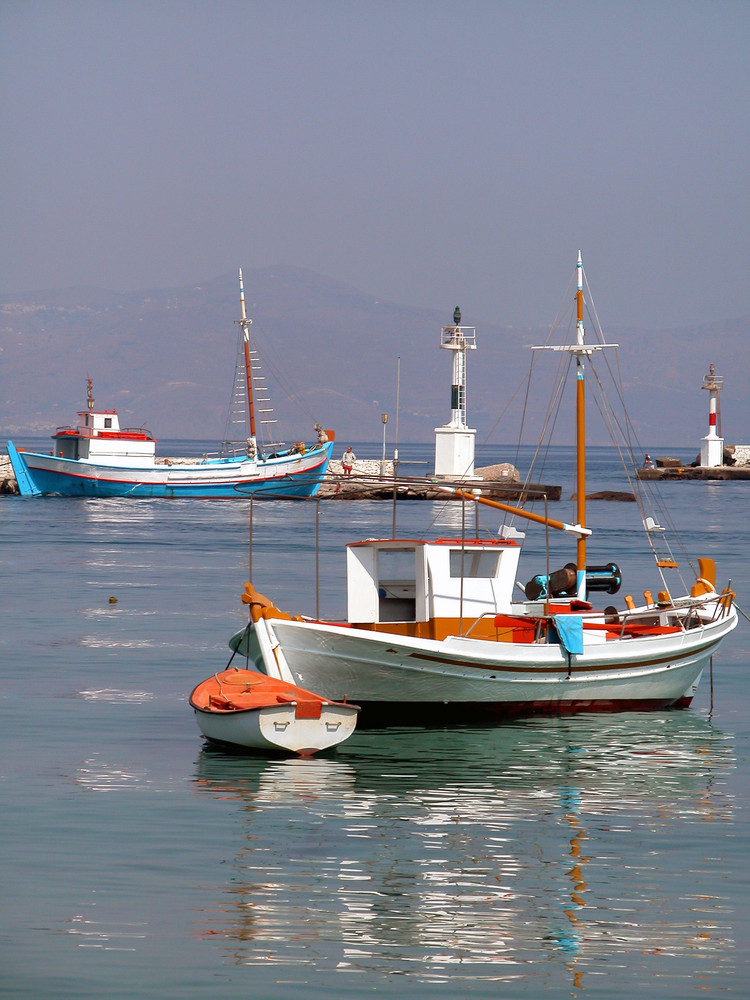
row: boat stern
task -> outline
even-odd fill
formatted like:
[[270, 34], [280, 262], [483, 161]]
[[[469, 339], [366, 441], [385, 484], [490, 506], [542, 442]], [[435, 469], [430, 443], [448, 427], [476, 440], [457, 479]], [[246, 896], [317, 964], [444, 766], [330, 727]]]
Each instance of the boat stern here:
[[320, 488], [328, 468], [331, 459], [334, 440], [330, 440], [320, 445], [325, 455], [324, 461], [315, 468], [314, 474], [318, 478], [311, 486], [309, 496], [315, 496]]

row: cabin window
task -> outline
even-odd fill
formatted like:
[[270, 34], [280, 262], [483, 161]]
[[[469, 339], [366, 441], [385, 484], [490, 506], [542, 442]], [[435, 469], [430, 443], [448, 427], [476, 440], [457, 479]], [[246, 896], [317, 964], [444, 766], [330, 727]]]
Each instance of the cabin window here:
[[378, 577], [379, 621], [414, 621], [416, 612], [416, 578], [415, 549], [380, 549], [378, 553]]
[[104, 420], [104, 424], [105, 428], [111, 428], [112, 426], [112, 418], [108, 417], [107, 416]]
[[384, 580], [404, 580], [409, 579], [413, 581], [415, 577], [415, 552], [413, 548], [406, 549], [381, 549], [378, 553], [378, 561], [379, 579]]
[[450, 574], [452, 578], [460, 578], [462, 573], [462, 556], [463, 558], [463, 577], [468, 578], [493, 578], [497, 575], [498, 562], [500, 553], [496, 551], [474, 551], [467, 550], [450, 550]]

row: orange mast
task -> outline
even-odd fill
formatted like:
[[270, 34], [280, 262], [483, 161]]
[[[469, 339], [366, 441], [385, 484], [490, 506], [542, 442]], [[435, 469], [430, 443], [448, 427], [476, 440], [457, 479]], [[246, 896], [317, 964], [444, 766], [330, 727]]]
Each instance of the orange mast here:
[[583, 314], [583, 270], [581, 253], [579, 250], [577, 265], [577, 286], [576, 305], [577, 317], [576, 340], [574, 344], [561, 346], [553, 345], [532, 349], [541, 350], [563, 351], [576, 357], [576, 495], [576, 512], [578, 537], [577, 542], [576, 566], [577, 574], [577, 595], [581, 600], [586, 598], [586, 536], [592, 533], [585, 527], [586, 506], [585, 502], [586, 490], [585, 396], [584, 359], [596, 351], [619, 346], [614, 344], [585, 345]]
[[[586, 507], [585, 501], [586, 485], [585, 422], [585, 384], [582, 347], [584, 343], [583, 306], [583, 280], [582, 257], [579, 249], [577, 265], [577, 345], [579, 349], [576, 355], [576, 407], [577, 501], [576, 512], [577, 522], [581, 527], [585, 527]], [[580, 535], [577, 541], [577, 582], [578, 596], [585, 599], [586, 535]]]
[[239, 324], [242, 330], [246, 373], [247, 393], [250, 433], [251, 438], [255, 438], [256, 435], [252, 383], [252, 375], [249, 350], [249, 327], [253, 321], [247, 319], [246, 313], [242, 271], [240, 268], [239, 272], [241, 317]]

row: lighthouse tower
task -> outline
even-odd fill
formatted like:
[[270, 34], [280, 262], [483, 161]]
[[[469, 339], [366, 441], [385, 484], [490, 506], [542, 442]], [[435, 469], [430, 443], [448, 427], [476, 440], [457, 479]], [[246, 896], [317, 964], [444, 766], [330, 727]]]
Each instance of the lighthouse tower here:
[[453, 318], [453, 325], [442, 327], [440, 347], [453, 352], [451, 396], [451, 418], [448, 424], [435, 429], [436, 440], [435, 455], [435, 475], [450, 478], [466, 478], [474, 476], [475, 430], [468, 427], [466, 421], [466, 351], [476, 349], [476, 335], [474, 327], [460, 326], [461, 316], [460, 309], [456, 307]]
[[718, 393], [723, 389], [723, 377], [715, 374], [714, 365], [710, 364], [709, 373], [703, 377], [702, 389], [709, 391], [709, 430], [707, 435], [701, 440], [700, 467], [718, 467], [723, 465], [723, 459], [724, 439], [719, 436], [720, 424], [717, 431], [717, 416], [720, 412], [720, 407], [718, 401]]

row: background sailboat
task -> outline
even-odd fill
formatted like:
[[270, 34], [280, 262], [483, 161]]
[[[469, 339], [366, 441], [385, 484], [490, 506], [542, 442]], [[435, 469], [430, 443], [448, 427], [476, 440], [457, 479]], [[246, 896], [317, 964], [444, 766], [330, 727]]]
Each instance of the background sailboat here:
[[250, 344], [251, 320], [247, 319], [242, 275], [239, 271], [240, 282], [242, 364], [236, 367], [232, 429], [237, 432], [237, 378], [243, 380], [242, 408], [248, 420], [248, 430], [241, 440], [225, 441], [219, 455], [177, 460], [156, 457], [156, 438], [142, 428], [121, 430], [116, 410], [96, 410], [91, 379], [88, 379], [87, 409], [79, 412], [77, 427], [59, 428], [52, 437], [54, 448], [50, 454], [25, 451], [8, 442], [8, 452], [21, 495], [28, 496], [52, 495], [69, 496], [113, 497], [228, 498], [251, 494], [305, 496], [315, 495], [330, 459], [334, 433], [315, 426], [316, 439], [309, 447], [302, 441], [286, 446], [280, 442], [259, 442], [256, 432], [256, 392], [259, 388], [263, 428], [272, 425], [269, 402], [255, 351]]

